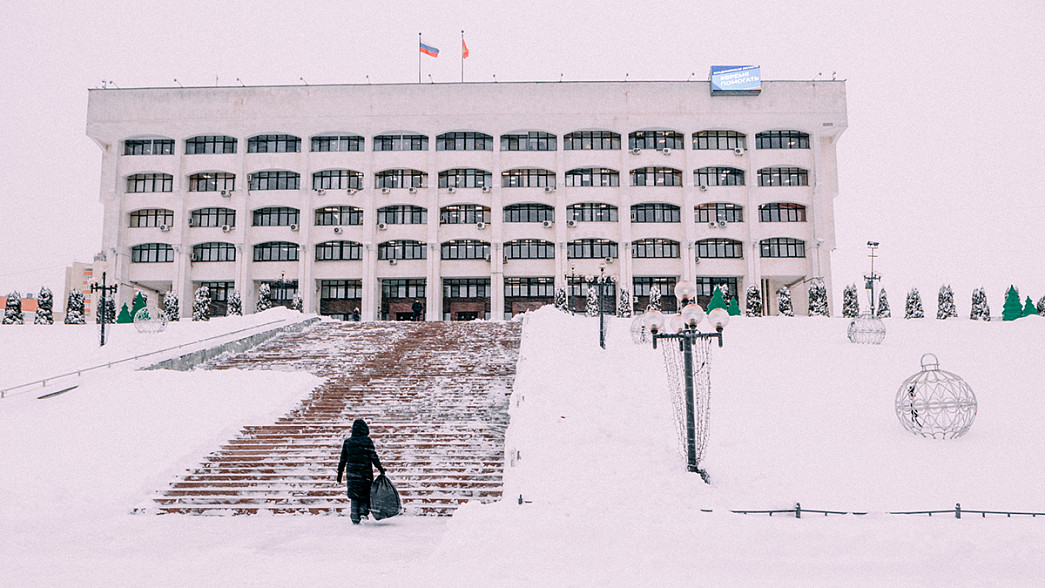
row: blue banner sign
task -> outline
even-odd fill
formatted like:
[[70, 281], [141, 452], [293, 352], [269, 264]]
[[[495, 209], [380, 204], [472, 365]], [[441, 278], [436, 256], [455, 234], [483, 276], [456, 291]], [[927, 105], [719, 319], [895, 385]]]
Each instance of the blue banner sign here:
[[711, 95], [758, 95], [761, 91], [761, 81], [760, 66], [711, 66]]

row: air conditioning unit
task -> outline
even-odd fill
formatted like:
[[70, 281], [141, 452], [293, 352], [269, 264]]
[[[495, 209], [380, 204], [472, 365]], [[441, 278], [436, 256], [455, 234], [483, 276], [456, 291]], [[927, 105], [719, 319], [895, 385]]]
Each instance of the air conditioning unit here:
[[170, 227], [169, 226], [164, 224], [159, 226], [160, 231], [164, 232], [168, 232], [170, 229]]
[[484, 256], [484, 260], [486, 261], [490, 261], [491, 259], [491, 255], [490, 253], [486, 253]]
[[547, 186], [543, 189], [546, 193], [550, 193], [555, 191], [555, 187], [553, 186]]
[[744, 153], [744, 149], [740, 147], [737, 147], [733, 149], [734, 153], [734, 154], [738, 156], [742, 156]]
[[488, 193], [491, 191], [491, 187], [489, 186], [483, 186], [482, 188], [482, 192], [484, 193]]
[[382, 222], [383, 223], [378, 223], [377, 226], [378, 230], [386, 230], [387, 228], [387, 224]]
[[634, 155], [639, 155], [641, 152], [641, 148], [636, 147], [631, 149], [631, 153]]
[[447, 192], [450, 193], [455, 193], [456, 191], [456, 187], [452, 186], [450, 186], [447, 188]]
[[190, 217], [188, 220], [188, 226], [191, 227], [195, 227], [196, 225], [195, 219], [194, 219]]
[[335, 234], [341, 234], [343, 230], [341, 227], [334, 227], [333, 231], [334, 231]]
[[718, 225], [719, 224], [715, 221], [711, 221], [710, 223], [709, 221], [709, 227], [712, 228], [716, 228]]
[[323, 195], [327, 192], [326, 191], [325, 189], [318, 189], [314, 191], [316, 191], [318, 195]]
[[235, 191], [233, 190], [228, 190], [228, 196], [232, 196], [233, 195]]
[[611, 264], [614, 262], [614, 258], [612, 257], [606, 257], [604, 260], [606, 264]]
[[671, 149], [666, 147], [662, 149], [661, 148], [661, 152], [665, 155], [669, 155], [671, 153]]
[[390, 188], [386, 187], [382, 187], [380, 191], [384, 194], [388, 194], [390, 192]]
[[291, 231], [298, 231], [299, 229], [299, 225], [297, 224], [291, 224], [289, 227]]
[[543, 228], [550, 228], [554, 225], [554, 221], [550, 220], [546, 220], [542, 221]]
[[637, 214], [632, 212], [630, 218], [631, 222], [636, 222], [637, 220]]
[[221, 230], [226, 233], [230, 232], [233, 228], [233, 226], [226, 224], [221, 226]]
[[359, 191], [356, 189], [350, 188], [346, 190], [346, 193], [349, 195], [353, 195], [357, 193]]
[[199, 261], [199, 255], [197, 254], [191, 254], [190, 259], [191, 262], [195, 262]]
[[697, 257], [695, 260], [695, 263], [698, 264], [701, 262], [701, 258]]
[[705, 192], [708, 190], [708, 186], [704, 184], [699, 184], [698, 187], [700, 191]]
[[417, 192], [417, 188], [412, 186], [408, 188], [409, 193], [413, 194]]
[[226, 197], [230, 197], [231, 195], [231, 191], [223, 190], [220, 191], [221, 196]]
[[477, 229], [480, 230], [484, 230], [486, 227], [487, 226], [485, 222], [478, 222], [476, 225]]
[[573, 219], [569, 219], [568, 221], [567, 219], [567, 226], [572, 228], [577, 226], [577, 221]]
[[725, 228], [727, 225], [727, 221], [723, 220], [719, 220], [718, 223], [717, 223], [720, 228]]
[[391, 258], [388, 260], [390, 265], [395, 265], [397, 264], [397, 260], [395, 258]]

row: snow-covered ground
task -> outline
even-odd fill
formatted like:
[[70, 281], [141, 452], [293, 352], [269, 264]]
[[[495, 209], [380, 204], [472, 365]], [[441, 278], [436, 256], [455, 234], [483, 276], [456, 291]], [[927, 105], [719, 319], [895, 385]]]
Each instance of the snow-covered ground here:
[[[80, 379], [78, 389], [43, 401], [26, 392], [0, 401], [0, 585], [336, 585], [359, 581], [368, 586], [901, 585], [1039, 585], [1045, 576], [1045, 517], [897, 516], [887, 511], [954, 508], [1045, 512], [1045, 472], [1040, 465], [1045, 434], [1045, 367], [1040, 352], [1045, 320], [1029, 316], [1014, 323], [887, 319], [888, 336], [880, 348], [849, 344], [843, 319], [734, 318], [725, 333], [725, 347], [712, 349], [711, 439], [705, 462], [712, 486], [684, 471], [661, 352], [631, 344], [627, 321], [613, 319], [607, 350], [598, 348], [596, 320], [563, 315], [549, 308], [527, 315], [507, 439], [509, 457], [503, 502], [489, 505], [468, 504], [449, 519], [399, 517], [354, 528], [345, 517], [200, 517], [132, 515], [128, 512], [235, 433], [239, 425], [268, 423], [306, 395], [319, 380], [302, 372], [135, 372], [123, 364]], [[896, 420], [892, 400], [902, 380], [918, 371], [923, 352], [935, 352], [943, 368], [964, 377], [978, 396], [979, 414], [968, 435], [958, 440], [928, 440], [908, 434]], [[96, 361], [74, 326], [0, 328], [3, 368], [16, 367], [21, 380], [45, 377], [83, 360]], [[792, 508], [797, 501], [806, 509], [868, 511], [867, 516], [778, 516], [732, 514], [729, 509]], [[139, 350], [148, 338], [128, 330], [113, 340]], [[221, 329], [222, 320], [206, 325], [183, 323], [184, 329]]]

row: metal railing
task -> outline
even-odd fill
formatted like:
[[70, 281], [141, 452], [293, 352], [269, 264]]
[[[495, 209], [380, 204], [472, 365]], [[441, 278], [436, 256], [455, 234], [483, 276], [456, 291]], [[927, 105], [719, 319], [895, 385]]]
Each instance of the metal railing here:
[[242, 332], [256, 329], [274, 324], [287, 322], [288, 319], [281, 319], [247, 327], [240, 329], [158, 350], [100, 364], [41, 379], [11, 387], [0, 389], [0, 399], [4, 398], [13, 391], [38, 385], [45, 386], [50, 382], [74, 375], [79, 376], [86, 372], [104, 368], [110, 368], [115, 365], [137, 360], [154, 355], [198, 344], [216, 339], [222, 338]]
[[[979, 514], [983, 519], [988, 515], [1004, 515], [1008, 518], [1015, 516], [1030, 516], [1034, 518], [1041, 516], [1045, 517], [1045, 513], [1038, 512], [999, 511], [963, 509], [960, 503], [956, 503], [954, 508], [942, 510], [900, 511], [888, 511], [882, 514], [897, 515], [926, 515], [931, 516], [937, 514], [952, 515], [956, 518], [961, 519], [963, 514]], [[791, 514], [800, 519], [803, 513], [823, 514], [824, 516], [833, 515], [845, 515], [849, 514], [858, 516], [867, 515], [871, 511], [838, 511], [807, 509], [802, 508], [800, 503], [796, 503], [794, 508], [786, 509], [762, 510], [733, 510], [729, 511], [738, 514], [767, 514], [771, 517], [775, 514]]]

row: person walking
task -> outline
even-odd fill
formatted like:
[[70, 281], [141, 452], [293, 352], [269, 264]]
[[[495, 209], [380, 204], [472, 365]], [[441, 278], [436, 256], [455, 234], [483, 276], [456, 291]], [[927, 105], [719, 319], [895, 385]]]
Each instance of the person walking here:
[[355, 322], [359, 322], [361, 317], [359, 308], [356, 308], [352, 311], [351, 316], [351, 320]]
[[421, 299], [415, 299], [414, 303], [412, 304], [411, 309], [413, 313], [413, 321], [420, 321], [424, 307], [420, 300]]
[[340, 485], [344, 473], [347, 486], [347, 495], [351, 502], [350, 518], [353, 524], [359, 524], [362, 518], [368, 518], [370, 507], [370, 491], [373, 480], [373, 466], [383, 475], [385, 471], [377, 455], [373, 442], [369, 436], [369, 427], [363, 419], [356, 419], [352, 427], [351, 436], [344, 441], [341, 451], [337, 474], [337, 480]]

